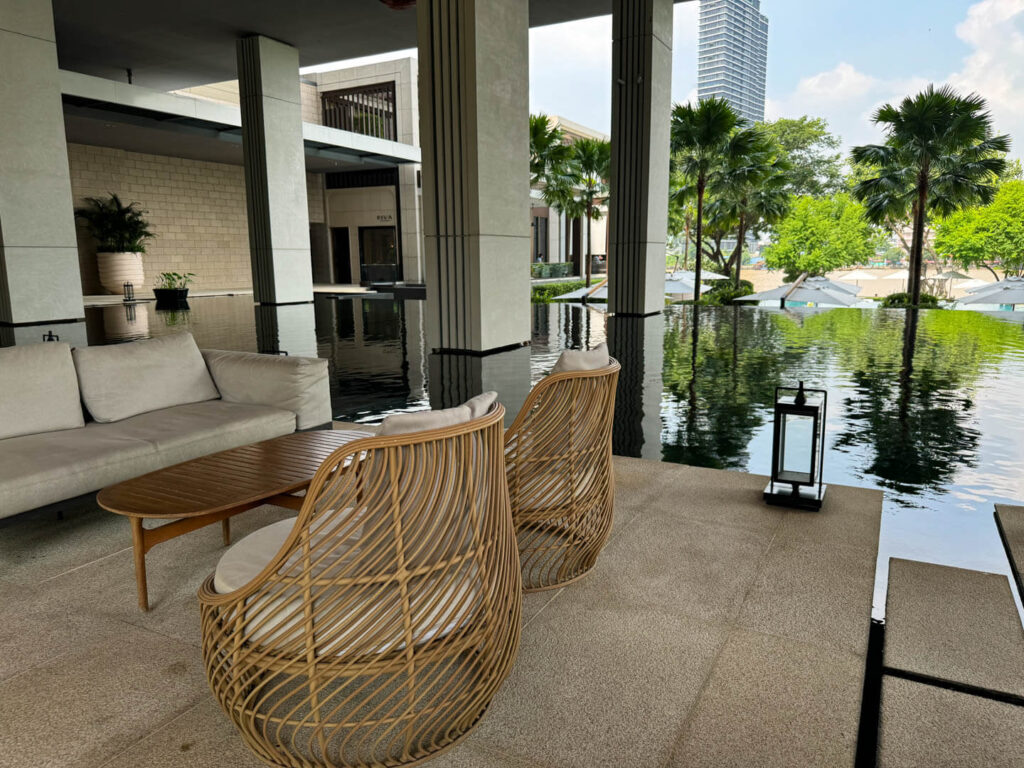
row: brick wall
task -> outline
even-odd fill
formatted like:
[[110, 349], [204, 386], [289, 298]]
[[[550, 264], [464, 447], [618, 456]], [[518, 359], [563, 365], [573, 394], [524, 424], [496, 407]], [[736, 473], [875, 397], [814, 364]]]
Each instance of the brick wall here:
[[[130, 152], [122, 150], [68, 143], [72, 189], [75, 205], [82, 205], [84, 197], [116, 193], [124, 200], [138, 202], [147, 210], [151, 228], [158, 236], [148, 244], [144, 260], [147, 288], [158, 273], [168, 271], [196, 273], [194, 288], [247, 289], [252, 287], [243, 170], [241, 166]], [[80, 266], [84, 293], [89, 294], [106, 293], [99, 285], [95, 260], [95, 245], [79, 226]], [[311, 222], [323, 222], [322, 176], [310, 174], [307, 178]]]

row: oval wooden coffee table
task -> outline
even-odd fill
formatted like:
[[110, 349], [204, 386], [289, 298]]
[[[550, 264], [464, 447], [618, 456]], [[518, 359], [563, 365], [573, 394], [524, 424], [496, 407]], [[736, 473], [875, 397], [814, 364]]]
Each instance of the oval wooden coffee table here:
[[[177, 464], [103, 489], [97, 496], [97, 503], [107, 511], [130, 517], [139, 608], [149, 610], [145, 556], [156, 545], [219, 521], [222, 525], [224, 544], [230, 544], [230, 517], [261, 505], [270, 504], [299, 510], [304, 498], [294, 494], [307, 488], [314, 474], [327, 456], [346, 443], [372, 435], [368, 432], [352, 430], [297, 432], [296, 433], [224, 451]], [[170, 519], [174, 521], [152, 528], [142, 526], [145, 519]]]

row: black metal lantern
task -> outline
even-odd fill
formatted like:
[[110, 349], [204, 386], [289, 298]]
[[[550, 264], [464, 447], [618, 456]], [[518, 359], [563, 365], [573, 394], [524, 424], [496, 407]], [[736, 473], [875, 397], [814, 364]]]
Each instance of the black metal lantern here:
[[824, 390], [805, 389], [802, 380], [798, 388], [776, 387], [771, 479], [764, 492], [764, 500], [770, 504], [813, 510], [820, 510], [826, 488], [822, 481], [825, 440], [825, 417], [828, 393]]
[[134, 287], [132, 282], [125, 282], [123, 285], [123, 302], [133, 302], [135, 299], [134, 291]]

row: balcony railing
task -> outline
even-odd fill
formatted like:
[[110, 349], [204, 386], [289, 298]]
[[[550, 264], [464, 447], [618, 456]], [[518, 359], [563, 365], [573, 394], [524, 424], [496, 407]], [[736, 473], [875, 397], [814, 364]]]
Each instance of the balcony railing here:
[[398, 141], [395, 83], [391, 81], [369, 85], [326, 92], [321, 95], [323, 122], [326, 126], [392, 141]]

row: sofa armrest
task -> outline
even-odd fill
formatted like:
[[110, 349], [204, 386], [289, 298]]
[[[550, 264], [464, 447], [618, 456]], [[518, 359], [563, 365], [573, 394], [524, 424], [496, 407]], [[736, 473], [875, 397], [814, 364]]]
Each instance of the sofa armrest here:
[[305, 429], [330, 423], [332, 417], [328, 376], [328, 362], [320, 358], [291, 357], [222, 350], [202, 350], [203, 356], [222, 399], [227, 402], [264, 405], [291, 411], [296, 414], [297, 429]]

